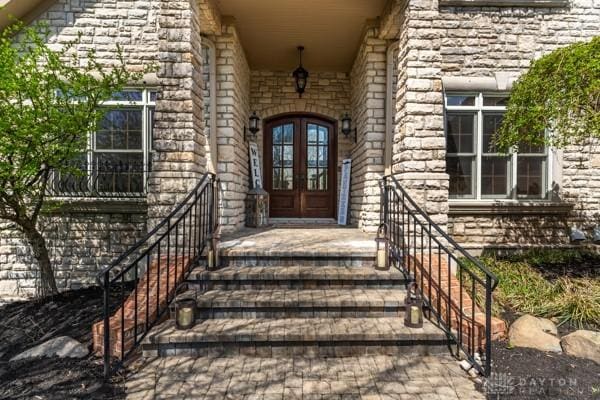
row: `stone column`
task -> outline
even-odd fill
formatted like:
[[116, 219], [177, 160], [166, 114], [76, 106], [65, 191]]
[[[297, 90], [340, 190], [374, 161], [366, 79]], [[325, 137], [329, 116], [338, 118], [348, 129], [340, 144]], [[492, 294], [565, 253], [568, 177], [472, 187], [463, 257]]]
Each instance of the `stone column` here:
[[159, 37], [158, 60], [160, 87], [156, 108], [154, 131], [154, 150], [153, 170], [150, 181], [148, 199], [149, 205], [149, 229], [163, 218], [197, 183], [202, 174], [206, 171], [205, 138], [203, 119], [201, 40], [200, 31], [200, 14], [198, 2], [194, 0], [161, 0], [158, 18], [158, 31]]
[[386, 40], [378, 37], [378, 27], [371, 26], [366, 31], [351, 73], [351, 86], [352, 118], [358, 130], [358, 142], [352, 152], [352, 175], [351, 210], [352, 222], [358, 222], [359, 228], [371, 232], [376, 231], [379, 224], [380, 193], [379, 182], [384, 174], [385, 130], [386, 62]]
[[409, 0], [402, 15], [399, 46], [398, 81], [396, 107], [396, 125], [394, 138], [392, 172], [417, 203], [421, 207], [439, 224], [445, 229], [447, 224], [449, 179], [446, 172], [445, 153], [445, 141], [443, 115], [443, 99], [441, 79], [441, 56], [440, 47], [443, 31], [433, 26], [433, 17], [438, 13], [438, 0]]

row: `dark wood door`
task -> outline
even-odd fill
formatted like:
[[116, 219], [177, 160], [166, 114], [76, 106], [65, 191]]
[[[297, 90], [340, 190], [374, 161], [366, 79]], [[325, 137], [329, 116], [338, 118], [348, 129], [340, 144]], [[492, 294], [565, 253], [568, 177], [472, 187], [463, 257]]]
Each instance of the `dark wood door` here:
[[280, 118], [267, 122], [265, 126], [264, 145], [265, 189], [270, 193], [270, 217], [306, 217], [319, 218], [335, 216], [336, 160], [336, 141], [334, 123], [318, 118], [306, 116]]

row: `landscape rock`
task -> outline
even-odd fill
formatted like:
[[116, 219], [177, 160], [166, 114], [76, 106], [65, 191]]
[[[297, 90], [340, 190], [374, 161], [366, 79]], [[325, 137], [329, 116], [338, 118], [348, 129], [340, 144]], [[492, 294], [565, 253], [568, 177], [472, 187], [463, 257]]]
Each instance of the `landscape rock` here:
[[40, 357], [78, 358], [82, 358], [88, 355], [89, 351], [87, 347], [71, 337], [65, 336], [61, 336], [49, 340], [39, 345], [29, 349], [21, 353], [10, 359], [11, 362], [24, 359]]
[[548, 351], [560, 353], [562, 350], [556, 326], [553, 322], [547, 319], [539, 318], [529, 315], [524, 315], [518, 319], [510, 326], [509, 333], [509, 342], [511, 346], [532, 348], [544, 351]]
[[578, 330], [561, 338], [561, 344], [563, 351], [567, 354], [578, 357], [592, 360], [599, 364], [600, 364], [600, 332], [596, 332], [588, 330]]

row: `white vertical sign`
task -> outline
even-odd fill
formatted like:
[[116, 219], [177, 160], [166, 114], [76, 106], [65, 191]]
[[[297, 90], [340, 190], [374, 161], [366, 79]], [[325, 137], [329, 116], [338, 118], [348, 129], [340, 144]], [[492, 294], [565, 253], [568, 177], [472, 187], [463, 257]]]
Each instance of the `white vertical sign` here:
[[344, 159], [342, 163], [342, 167], [341, 180], [339, 200], [338, 215], [338, 225], [347, 225], [347, 218], [349, 202], [350, 179], [351, 171], [351, 159]]
[[258, 148], [257, 143], [253, 142], [249, 142], [249, 154], [251, 174], [253, 188], [262, 188], [262, 179]]

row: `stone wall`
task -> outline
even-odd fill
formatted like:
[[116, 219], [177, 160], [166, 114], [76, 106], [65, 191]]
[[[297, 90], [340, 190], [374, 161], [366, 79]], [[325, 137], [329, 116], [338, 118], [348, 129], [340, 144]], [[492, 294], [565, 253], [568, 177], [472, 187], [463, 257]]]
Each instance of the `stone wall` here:
[[202, 174], [207, 171], [206, 156], [206, 139], [204, 130], [202, 90], [203, 86], [200, 23], [200, 7], [196, 0], [161, 0], [158, 17], [158, 26], [159, 38], [157, 52], [159, 70], [160, 90], [158, 94], [153, 134], [153, 140], [155, 152], [148, 196], [150, 225], [154, 226], [197, 184]]
[[[256, 111], [262, 120], [281, 114], [290, 113], [316, 113], [337, 120], [341, 118], [343, 114], [350, 111], [350, 81], [348, 73], [310, 71], [307, 87], [301, 98], [295, 91], [295, 83], [291, 71], [252, 71], [251, 75], [250, 100], [251, 111]], [[353, 138], [345, 138], [341, 132], [338, 122], [338, 163], [337, 167], [338, 175], [337, 181], [339, 186], [342, 160], [351, 156], [351, 151], [354, 145]], [[262, 129], [257, 135], [258, 145], [262, 155], [263, 143], [263, 133]], [[336, 190], [336, 199], [340, 190]], [[351, 223], [357, 223], [354, 219]]]
[[399, 35], [398, 72], [396, 107], [396, 126], [393, 149], [392, 172], [414, 199], [440, 226], [445, 227], [447, 222], [448, 202], [448, 176], [445, 171], [445, 139], [443, 119], [443, 101], [441, 81], [441, 66], [440, 43], [442, 38], [431, 23], [432, 16], [439, 15], [437, 0], [409, 0], [404, 10]]
[[351, 89], [352, 115], [353, 122], [358, 131], [357, 143], [352, 150], [351, 215], [353, 221], [357, 221], [359, 227], [366, 231], [375, 231], [379, 223], [380, 193], [379, 182], [384, 173], [385, 138], [386, 130], [386, 68], [387, 41], [378, 37], [378, 29], [370, 26], [365, 32], [362, 43], [354, 63], [351, 74]]
[[248, 147], [244, 139], [244, 127], [247, 123], [249, 115], [250, 70], [235, 27], [231, 22], [223, 21], [222, 26], [222, 34], [215, 38], [216, 52], [217, 86], [216, 90], [217, 102], [217, 113], [218, 173], [221, 180], [222, 206], [221, 222], [224, 232], [234, 231], [244, 225], [245, 213], [244, 202], [249, 186], [249, 172]]
[[[586, 40], [600, 34], [600, 4], [591, 0], [574, 0], [568, 8], [522, 8], [518, 7], [496, 8], [492, 7], [474, 8], [437, 7], [436, 2], [427, 2], [426, 13], [413, 23], [421, 36], [426, 37], [439, 70], [434, 72], [447, 76], [493, 77], [500, 74], [516, 76], [525, 71], [531, 60], [569, 43]], [[451, 215], [450, 233], [463, 243], [476, 247], [522, 244], [538, 245], [556, 243], [568, 243], [568, 228], [574, 224], [588, 230], [600, 221], [600, 147], [588, 146], [570, 146], [563, 152], [558, 153], [552, 182], [559, 198], [574, 205], [573, 209], [568, 213], [533, 215], [516, 211], [511, 216], [494, 214]], [[418, 42], [422, 48], [426, 42]]]
[[[197, 181], [206, 166], [203, 114], [200, 42], [199, 5], [195, 0], [147, 0], [59, 0], [36, 19], [49, 25], [51, 35], [48, 42], [56, 47], [75, 40], [81, 32], [80, 42], [74, 49], [84, 61], [87, 50], [94, 49], [100, 64], [109, 65], [116, 63], [116, 44], [120, 45], [128, 68], [134, 71], [142, 71], [145, 65], [155, 64], [160, 69], [151, 82], [141, 82], [159, 87], [155, 118], [154, 141], [155, 157], [149, 186], [148, 207], [145, 202], [129, 212], [109, 211], [115, 202], [100, 202], [94, 211], [74, 212], [44, 217], [40, 224], [46, 234], [60, 289], [68, 289], [94, 283], [94, 272], [103, 267], [143, 236], [149, 226], [160, 220]], [[37, 270], [28, 246], [14, 227], [2, 222], [0, 237], [0, 294], [30, 293], [33, 288]]]
[[[84, 286], [97, 284], [94, 277], [98, 271], [105, 267], [129, 247], [138, 241], [146, 233], [146, 208], [144, 204], [137, 204], [139, 211], [89, 212], [76, 211], [63, 213], [43, 218], [40, 222], [45, 237], [59, 290], [76, 289]], [[0, 296], [26, 296], [34, 294], [39, 274], [30, 247], [12, 223], [0, 223]]]

